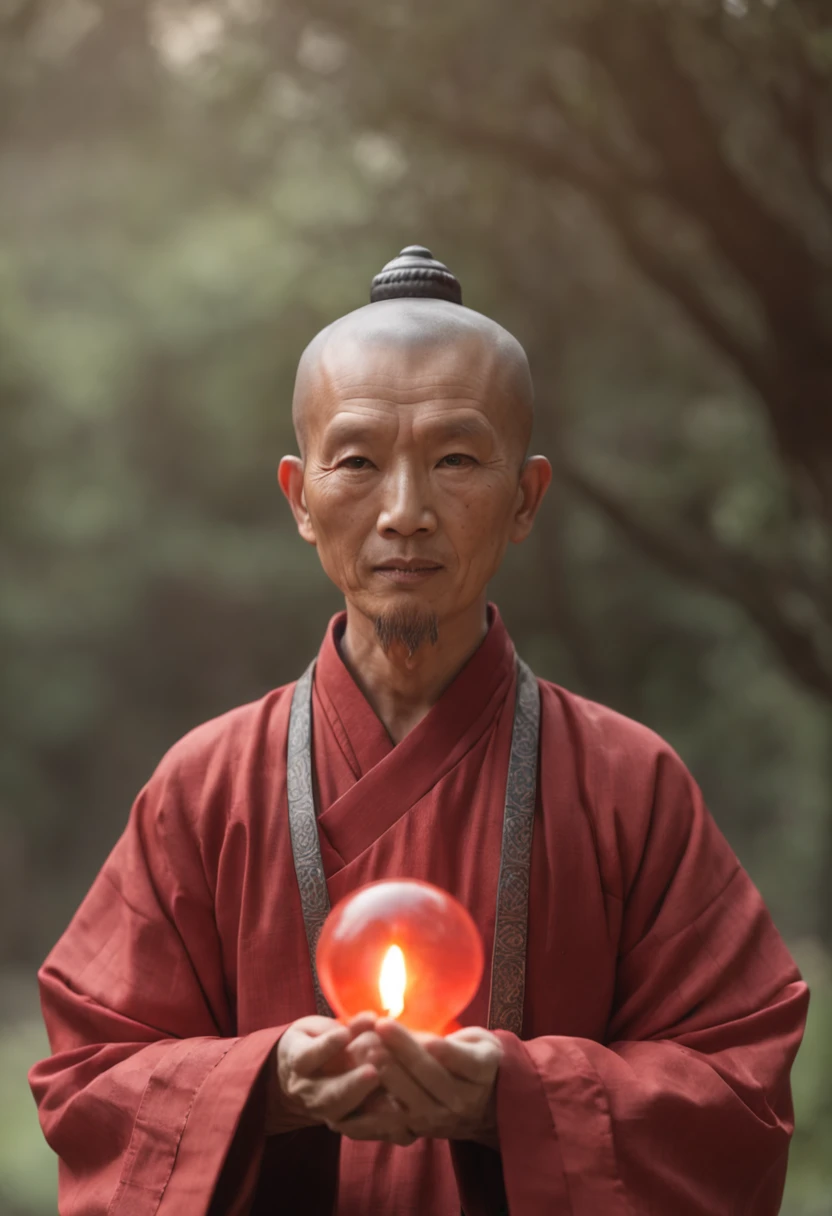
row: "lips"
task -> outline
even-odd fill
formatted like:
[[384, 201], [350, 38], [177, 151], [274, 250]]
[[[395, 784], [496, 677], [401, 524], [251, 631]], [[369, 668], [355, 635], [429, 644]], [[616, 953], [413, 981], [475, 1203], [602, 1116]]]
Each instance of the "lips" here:
[[392, 559], [374, 566], [376, 570], [407, 573], [415, 573], [435, 571], [442, 568], [441, 563], [420, 559]]

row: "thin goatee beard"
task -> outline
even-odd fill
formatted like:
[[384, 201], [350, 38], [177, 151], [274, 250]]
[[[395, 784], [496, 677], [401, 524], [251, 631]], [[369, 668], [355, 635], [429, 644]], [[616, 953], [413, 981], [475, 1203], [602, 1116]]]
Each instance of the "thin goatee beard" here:
[[410, 659], [423, 644], [437, 645], [438, 639], [438, 619], [435, 613], [403, 608], [399, 608], [374, 618], [375, 636], [386, 654], [395, 643], [402, 644], [406, 649]]

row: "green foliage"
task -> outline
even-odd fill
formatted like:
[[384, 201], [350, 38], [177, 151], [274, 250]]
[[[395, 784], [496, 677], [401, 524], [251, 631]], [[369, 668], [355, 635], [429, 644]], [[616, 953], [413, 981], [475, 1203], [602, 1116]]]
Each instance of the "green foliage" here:
[[26, 1075], [30, 1064], [48, 1052], [48, 1045], [42, 1023], [34, 1019], [6, 1026], [0, 1042], [0, 1216], [50, 1216], [56, 1211], [56, 1191], [57, 1175], [56, 1160], [41, 1134], [34, 1102], [28, 1090]]
[[815, 943], [808, 941], [798, 945], [795, 952], [812, 994], [805, 1038], [793, 1072], [793, 1086], [796, 1116], [796, 1132], [791, 1151], [791, 1165], [783, 1211], [786, 1216], [827, 1216], [832, 1198], [832, 1168], [829, 1157], [829, 1146], [832, 1141], [832, 958]]

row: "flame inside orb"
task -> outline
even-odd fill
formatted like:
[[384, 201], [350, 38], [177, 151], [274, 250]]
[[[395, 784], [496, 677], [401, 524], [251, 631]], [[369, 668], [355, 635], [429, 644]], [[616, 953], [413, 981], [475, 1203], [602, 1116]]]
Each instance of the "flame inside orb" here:
[[404, 996], [407, 980], [407, 976], [403, 952], [399, 946], [393, 944], [388, 950], [383, 961], [379, 978], [379, 991], [382, 1007], [389, 1016], [396, 1018], [401, 1014], [404, 1008]]
[[316, 953], [316, 966], [321, 987], [335, 1015], [345, 1022], [365, 1010], [393, 1017], [410, 1030], [439, 1034], [446, 1033], [477, 992], [485, 965], [481, 935], [467, 910], [450, 893], [421, 880], [399, 879], [370, 883], [350, 893], [333, 907], [320, 933]]

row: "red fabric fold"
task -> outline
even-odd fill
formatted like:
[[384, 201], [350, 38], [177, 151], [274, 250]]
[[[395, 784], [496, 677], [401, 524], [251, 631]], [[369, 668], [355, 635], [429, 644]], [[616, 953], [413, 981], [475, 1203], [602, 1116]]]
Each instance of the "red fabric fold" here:
[[372, 764], [336, 796], [331, 769], [322, 765], [319, 829], [347, 864], [355, 860], [417, 803], [471, 752], [472, 748], [490, 726], [514, 685], [514, 649], [500, 617], [494, 612], [486, 638], [428, 714], [396, 747], [378, 737], [380, 723], [358, 688], [338, 652], [337, 640], [344, 618], [334, 618], [316, 668], [316, 682], [323, 704], [329, 704], [330, 714], [315, 717], [316, 744], [336, 713], [338, 729], [333, 732], [342, 752], [341, 735], [356, 739], [353, 755], [358, 765]]

